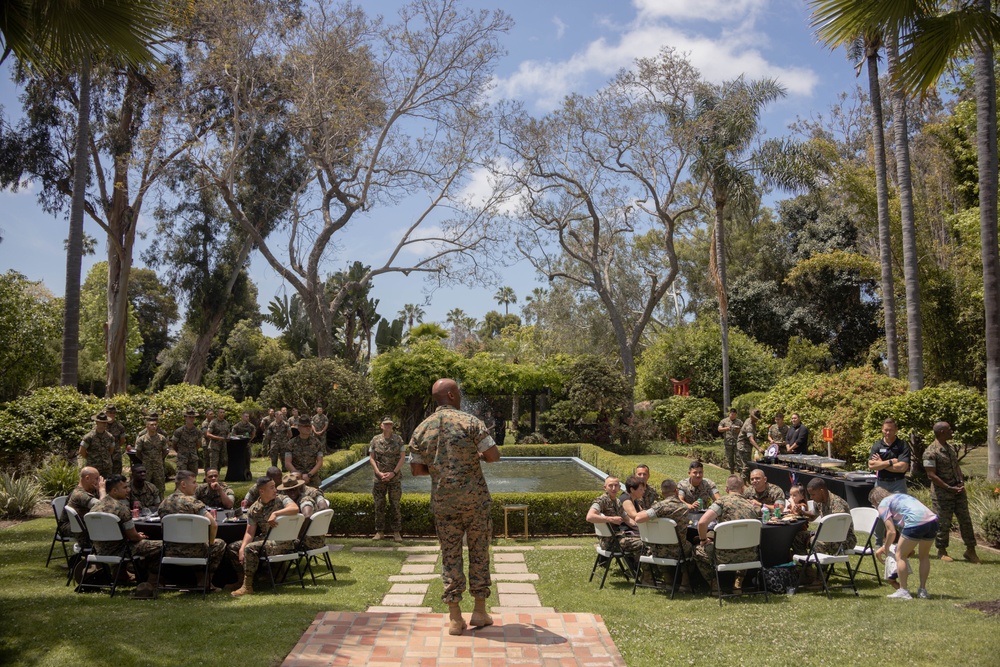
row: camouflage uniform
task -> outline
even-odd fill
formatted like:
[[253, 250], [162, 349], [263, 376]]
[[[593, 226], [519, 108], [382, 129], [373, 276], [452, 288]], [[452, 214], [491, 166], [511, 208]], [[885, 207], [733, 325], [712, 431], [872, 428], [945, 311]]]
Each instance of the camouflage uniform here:
[[278, 466], [281, 458], [281, 466], [284, 470], [283, 456], [287, 442], [292, 438], [290, 426], [286, 421], [278, 422], [276, 419], [273, 423], [269, 424], [264, 436], [263, 443], [267, 449], [271, 462], [271, 466]]
[[750, 439], [751, 435], [756, 441], [756, 428], [751, 419], [749, 419], [744, 422], [738, 435], [736, 449], [736, 467], [743, 480], [744, 484], [749, 483], [750, 465], [753, 459], [753, 446]]
[[270, 503], [262, 503], [259, 498], [247, 511], [248, 528], [251, 525], [257, 526], [253, 541], [247, 544], [244, 554], [246, 559], [242, 565], [239, 561], [239, 550], [243, 540], [235, 541], [229, 544], [229, 555], [232, 564], [237, 573], [244, 573], [245, 579], [252, 582], [258, 567], [260, 553], [263, 548], [268, 556], [280, 554], [291, 553], [294, 549], [294, 542], [276, 542], [269, 540], [265, 543], [264, 538], [269, 529], [268, 518], [274, 511], [280, 511], [292, 501], [286, 496], [278, 494]]
[[233, 506], [235, 506], [235, 493], [224, 482], [218, 482], [219, 487], [219, 491], [216, 491], [211, 488], [210, 484], [206, 483], [199, 484], [196, 489], [194, 496], [198, 501], [209, 507], [218, 508], [225, 508], [220, 498], [223, 494], [229, 497], [233, 502]]
[[[627, 515], [622, 505], [622, 501], [616, 498], [612, 498], [605, 492], [593, 501], [591, 508], [596, 510], [602, 515], [606, 517], [620, 516], [623, 520], [627, 519]], [[638, 536], [622, 534], [620, 527], [609, 524], [612, 532], [618, 532], [618, 542], [625, 553], [637, 555], [641, 552], [642, 546], [641, 540]], [[602, 538], [598, 541], [603, 550], [613, 550], [613, 538]]]
[[113, 457], [116, 447], [114, 436], [107, 432], [98, 432], [94, 429], [84, 435], [80, 443], [86, 453], [86, 465], [97, 469], [101, 477], [108, 478], [112, 474], [113, 464]]
[[315, 436], [310, 435], [308, 438], [296, 437], [287, 442], [285, 446], [285, 456], [291, 456], [291, 461], [296, 471], [307, 474], [310, 472], [315, 465], [317, 456], [322, 457], [324, 453], [322, 446], [319, 441]]
[[156, 486], [148, 481], [144, 481], [142, 489], [136, 490], [131, 481], [129, 484], [129, 495], [127, 499], [128, 506], [133, 508], [136, 501], [140, 504], [140, 509], [146, 509], [155, 511], [159, 507], [161, 499], [160, 493]]
[[649, 509], [659, 500], [659, 496], [655, 490], [648, 483], [645, 487], [643, 495], [638, 502], [637, 510], [645, 510]]
[[108, 422], [106, 430], [114, 438], [115, 448], [112, 458], [112, 474], [122, 474], [122, 458], [124, 454], [124, 447], [125, 427], [118, 419]]
[[126, 551], [127, 546], [131, 546], [131, 553], [144, 559], [145, 567], [153, 572], [157, 571], [160, 559], [162, 542], [158, 540], [143, 539], [131, 543], [124, 536], [124, 532], [135, 527], [130, 510], [124, 501], [116, 500], [108, 494], [92, 508], [91, 512], [104, 512], [115, 515], [118, 519], [122, 533], [122, 539], [115, 541], [94, 541], [94, 549], [96, 554], [122, 556]]
[[[207, 469], [214, 469], [218, 470], [223, 463], [225, 443], [205, 437], [208, 449], [208, 460]], [[227, 439], [229, 438], [231, 427], [228, 421], [224, 419], [215, 418], [207, 427], [207, 433]]]
[[135, 441], [136, 454], [146, 468], [148, 481], [156, 486], [162, 497], [165, 492], [165, 477], [164, 460], [168, 451], [168, 446], [166, 437], [157, 433], [150, 436], [148, 431], [144, 431]]
[[763, 505], [774, 505], [777, 500], [785, 501], [786, 497], [784, 491], [776, 485], [767, 482], [764, 492], [759, 493], [751, 486], [746, 487], [743, 496], [749, 500], [755, 500]]
[[203, 446], [204, 437], [202, 431], [196, 427], [190, 427], [182, 426], [173, 432], [171, 440], [174, 444], [174, 448], [177, 453], [177, 470], [190, 470], [197, 475], [199, 467], [199, 461], [198, 448]]
[[[753, 547], [740, 549], [716, 550], [714, 541], [699, 544], [694, 550], [694, 561], [705, 580], [710, 582], [715, 581], [714, 567], [716, 562], [721, 563], [733, 563], [759, 560], [758, 548]], [[728, 493], [712, 504], [709, 509], [713, 510], [717, 515], [719, 523], [736, 520], [751, 519], [757, 520], [757, 513], [749, 501], [741, 495], [733, 493]], [[714, 531], [709, 531], [710, 535], [714, 536]]]
[[[743, 424], [743, 421], [739, 419], [731, 419], [727, 417], [720, 421], [719, 428], [723, 428], [727, 429], [724, 434], [724, 441], [725, 453], [728, 467], [731, 474], [735, 473], [737, 469], [736, 464], [736, 453], [739, 431]], [[732, 431], [732, 427], [736, 427], [736, 431]]]
[[678, 483], [678, 489], [684, 501], [689, 504], [696, 502], [700, 498], [703, 502], [703, 509], [707, 509], [711, 504], [715, 502], [715, 495], [719, 493], [717, 486], [712, 480], [703, 477], [702, 481], [696, 489], [689, 479], [684, 479]]
[[[299, 506], [300, 512], [304, 513], [304, 509], [308, 506], [312, 507], [314, 512], [327, 508], [328, 506], [322, 491], [317, 488], [308, 486], [302, 486], [298, 499], [295, 501]], [[326, 541], [325, 536], [314, 536], [312, 537], [303, 537], [301, 541], [303, 546], [307, 549], [314, 549], [322, 547]], [[303, 535], [308, 528], [309, 521], [307, 520], [303, 526]]]
[[[935, 542], [938, 550], [946, 550], [949, 544], [953, 515], [958, 521], [963, 541], [969, 551], [976, 548], [976, 538], [970, 515], [968, 500], [968, 492], [957, 493], [931, 484], [932, 511], [939, 517], [939, 529]], [[957, 453], [954, 447], [947, 443], [943, 445], [935, 440], [924, 452], [922, 460], [924, 468], [933, 467], [941, 480], [950, 486], [958, 486], [962, 480]]]
[[[226, 543], [217, 537], [211, 545], [195, 544], [165, 543], [165, 556], [178, 557], [205, 558], [207, 545], [209, 564], [208, 562], [209, 578], [213, 574], [221, 562], [226, 550]], [[160, 506], [158, 513], [161, 518], [173, 514], [189, 514], [209, 517], [210, 513], [205, 504], [195, 498], [177, 491], [166, 498]]]
[[444, 404], [416, 428], [409, 444], [413, 463], [426, 465], [432, 479], [431, 506], [442, 555], [442, 578], [444, 589], [442, 600], [448, 603], [459, 602], [466, 587], [462, 548], [463, 535], [467, 536], [469, 551], [469, 589], [474, 598], [483, 599], [490, 597], [489, 546], [492, 529], [490, 511], [492, 499], [482, 472], [479, 455], [495, 445], [484, 423], [476, 417]]
[[325, 454], [327, 443], [327, 431], [324, 430], [323, 435], [315, 435], [315, 431], [327, 427], [329, 424], [329, 417], [325, 414], [320, 415], [316, 414], [311, 417], [311, 421], [313, 425], [314, 435], [319, 441], [323, 448]]
[[[391, 513], [390, 530], [398, 533], [401, 529], [401, 515], [400, 502], [402, 491], [402, 475], [400, 470], [390, 482], [383, 482], [377, 477], [373, 477], [373, 491], [375, 518], [375, 532], [383, 532], [386, 521], [386, 499], [388, 496], [388, 508]], [[388, 441], [382, 434], [377, 435], [370, 441], [369, 455], [374, 455], [374, 459], [379, 471], [384, 473], [395, 470], [405, 445], [399, 435], [393, 433]]]
[[[76, 511], [82, 522], [85, 514], [89, 511], [99, 502], [96, 494], [87, 491], [79, 485], [69, 494], [66, 505]], [[58, 526], [60, 534], [69, 537], [72, 533], [69, 526], [69, 521], [66, 517], [64, 512], [59, 522]], [[88, 543], [84, 538], [84, 544]]]
[[769, 439], [774, 441], [778, 444], [779, 452], [782, 448], [787, 446], [787, 433], [789, 429], [788, 424], [783, 424], [779, 426], [776, 424], [769, 425], [768, 434]]
[[[687, 538], [687, 528], [689, 521], [689, 509], [676, 495], [657, 502], [649, 509], [656, 517], [674, 520], [677, 525], [676, 529], [679, 543], [684, 554], [685, 558], [690, 557], [692, 552], [692, 547]], [[650, 553], [656, 557], [677, 559], [679, 556], [677, 547], [672, 545], [650, 545]]]
[[[857, 544], [856, 536], [851, 525], [848, 530], [847, 538], [843, 543], [822, 541], [816, 544], [816, 551], [822, 553], [837, 554], [842, 547], [845, 553], [851, 551]], [[817, 503], [817, 514], [821, 517], [836, 513], [843, 513], [850, 514], [850, 507], [844, 499], [829, 491], [827, 503]], [[795, 554], [808, 554], [810, 536], [808, 531], [804, 530], [793, 539], [792, 549]]]

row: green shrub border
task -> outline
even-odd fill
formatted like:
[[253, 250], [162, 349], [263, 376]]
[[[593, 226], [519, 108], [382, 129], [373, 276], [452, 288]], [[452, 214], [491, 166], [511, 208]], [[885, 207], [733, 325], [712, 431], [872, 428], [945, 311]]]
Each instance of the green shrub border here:
[[[494, 537], [503, 534], [503, 505], [520, 504], [528, 505], [528, 528], [530, 536], [593, 534], [593, 529], [584, 517], [596, 496], [594, 491], [542, 493], [494, 493], [491, 511]], [[590, 465], [623, 479], [633, 473], [634, 463], [629, 459], [591, 444], [544, 444], [540, 445], [506, 445], [500, 448], [502, 457], [536, 456], [577, 456]], [[374, 532], [374, 502], [371, 494], [328, 492], [326, 496], [335, 512], [330, 527], [330, 534], [341, 535], [370, 534]], [[410, 535], [435, 535], [429, 494], [403, 494], [401, 501], [403, 533]], [[367, 455], [367, 444], [357, 444], [348, 450], [329, 455], [324, 459], [323, 478], [347, 467]], [[510, 515], [509, 528], [511, 537], [523, 535], [523, 519], [520, 511]], [[658, 485], [667, 475], [651, 468], [651, 483]]]

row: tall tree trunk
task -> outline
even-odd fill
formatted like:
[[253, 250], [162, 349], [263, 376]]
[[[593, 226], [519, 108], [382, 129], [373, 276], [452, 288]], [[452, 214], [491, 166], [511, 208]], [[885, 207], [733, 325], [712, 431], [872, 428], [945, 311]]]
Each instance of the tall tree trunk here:
[[[983, 267], [987, 362], [988, 456], [988, 479], [996, 482], [1000, 477], [1000, 447], [998, 447], [997, 432], [1000, 427], [1000, 253], [998, 249], [998, 214], [997, 207], [998, 185], [997, 124], [996, 91], [993, 46], [988, 42], [974, 49], [975, 86], [977, 117], [977, 144], [979, 179], [981, 250]], [[991, 0], [978, 0], [978, 7], [985, 12], [991, 11]]]
[[[893, 83], [891, 89], [896, 166], [900, 200], [903, 262], [907, 321], [907, 363], [909, 387], [912, 392], [924, 387], [921, 303], [918, 260], [909, 149], [906, 96], [900, 85]], [[899, 64], [897, 35], [889, 34], [886, 47], [890, 75], [895, 75]]]
[[889, 377], [898, 378], [899, 374], [895, 302], [892, 268], [891, 238], [888, 207], [887, 172], [884, 133], [884, 126], [878, 69], [878, 46], [866, 43], [866, 56], [872, 112], [872, 132], [874, 147], [877, 201], [878, 229], [881, 272], [881, 287], [883, 303], [885, 336], [887, 348], [887, 370]]
[[64, 305], [64, 324], [61, 375], [61, 385], [76, 387], [78, 382], [80, 299], [83, 246], [83, 219], [89, 161], [90, 59], [85, 59], [79, 71], [79, 98], [78, 123], [75, 150], [74, 172], [66, 266]]
[[105, 392], [108, 397], [126, 392], [128, 387], [127, 354], [128, 328], [128, 283], [130, 275], [132, 258], [131, 253], [119, 254], [113, 247], [109, 249], [109, 259], [108, 278], [106, 356], [107, 364]]
[[[727, 410], [731, 403], [728, 316], [728, 305], [726, 281], [726, 266], [724, 232], [724, 213], [726, 202], [725, 196], [717, 197], [715, 203], [716, 213], [710, 253], [710, 273], [716, 288], [719, 303], [721, 344], [722, 377], [723, 387], [723, 410]], [[716, 185], [716, 190], [718, 193], [720, 186]]]

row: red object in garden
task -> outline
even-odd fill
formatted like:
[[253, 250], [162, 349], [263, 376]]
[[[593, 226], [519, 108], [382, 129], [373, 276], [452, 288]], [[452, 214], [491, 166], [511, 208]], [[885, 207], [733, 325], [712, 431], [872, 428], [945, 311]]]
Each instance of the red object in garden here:
[[691, 379], [687, 378], [683, 380], [678, 380], [671, 378], [670, 380], [673, 386], [674, 394], [676, 396], [689, 396], [689, 387]]
[[833, 432], [832, 428], [822, 428], [822, 437], [823, 441], [828, 442], [828, 443], [833, 441]]

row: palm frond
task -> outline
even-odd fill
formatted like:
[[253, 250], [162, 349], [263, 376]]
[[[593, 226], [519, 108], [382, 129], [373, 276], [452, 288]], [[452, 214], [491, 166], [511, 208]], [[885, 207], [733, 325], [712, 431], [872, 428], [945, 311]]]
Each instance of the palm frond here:
[[902, 35], [900, 42], [901, 52], [900, 65], [897, 77], [904, 90], [910, 93], [925, 91], [934, 85], [953, 59], [969, 52], [976, 46], [1000, 43], [1000, 18], [995, 13], [983, 11], [978, 5], [972, 5], [939, 15], [922, 17], [917, 20], [913, 30]]

